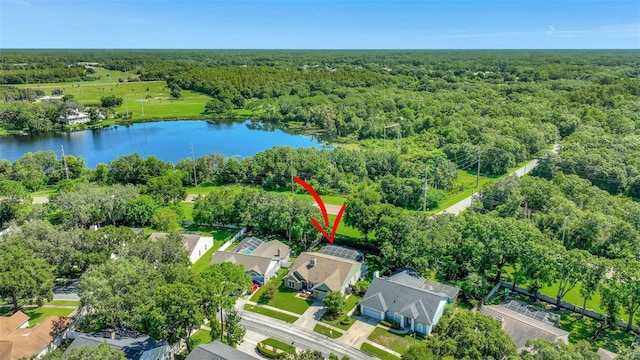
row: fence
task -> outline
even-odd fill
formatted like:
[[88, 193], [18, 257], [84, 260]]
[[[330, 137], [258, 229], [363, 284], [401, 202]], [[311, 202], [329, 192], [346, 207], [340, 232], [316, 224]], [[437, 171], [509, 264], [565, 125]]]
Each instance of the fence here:
[[245, 227], [241, 228], [235, 235], [221, 246], [221, 247], [217, 250], [222, 251], [226, 249], [234, 242], [246, 233], [247, 229], [246, 225]]
[[[490, 298], [501, 287], [505, 288], [520, 294], [554, 305], [558, 302], [555, 298], [538, 293], [534, 294], [523, 288], [501, 281], [500, 283], [495, 286], [487, 296], [485, 300]], [[604, 320], [605, 316], [592, 310], [586, 309], [583, 311], [582, 307], [562, 301], [561, 301], [556, 305], [562, 308], [577, 313], [582, 314], [593, 319], [600, 321]], [[621, 327], [625, 328], [627, 327], [627, 323], [621, 320], [617, 319], [616, 324]], [[640, 326], [631, 325], [630, 329], [635, 332], [640, 334]]]

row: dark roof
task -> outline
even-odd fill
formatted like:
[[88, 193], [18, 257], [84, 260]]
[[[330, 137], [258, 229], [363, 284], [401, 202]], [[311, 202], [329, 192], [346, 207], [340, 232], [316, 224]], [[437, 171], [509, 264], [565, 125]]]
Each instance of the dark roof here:
[[395, 282], [389, 279], [381, 278], [375, 278], [360, 303], [363, 306], [379, 311], [384, 312], [391, 311], [413, 319], [421, 324], [431, 325], [441, 302], [442, 301], [448, 302], [449, 298], [442, 294], [433, 293], [426, 290]]
[[364, 257], [363, 253], [354, 249], [342, 246], [334, 245], [327, 245], [318, 251], [318, 252], [323, 254], [330, 255], [350, 260], [355, 261], [362, 261]]
[[144, 352], [150, 350], [167, 345], [166, 341], [156, 341], [149, 337], [144, 335], [133, 337], [123, 337], [111, 339], [109, 331], [104, 333], [84, 334], [77, 337], [70, 345], [65, 352], [66, 354], [75, 348], [83, 346], [96, 346], [105, 341], [109, 344], [112, 349], [123, 351], [127, 358], [133, 360], [138, 360]]
[[248, 355], [218, 341], [212, 341], [214, 342], [199, 345], [195, 348], [192, 351], [185, 360], [255, 360], [256, 358]]

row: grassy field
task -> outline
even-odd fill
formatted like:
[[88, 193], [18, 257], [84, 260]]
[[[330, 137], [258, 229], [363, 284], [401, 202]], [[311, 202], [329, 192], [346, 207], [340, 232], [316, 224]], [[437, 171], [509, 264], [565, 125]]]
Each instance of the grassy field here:
[[[269, 281], [267, 284], [273, 284], [277, 286], [278, 290], [275, 294], [272, 300], [264, 304], [298, 314], [303, 314], [309, 307], [311, 302], [295, 296], [297, 292], [284, 287], [282, 279], [289, 271], [285, 269], [280, 269], [276, 278]], [[265, 286], [263, 286], [251, 297], [251, 301], [258, 303], [260, 302], [260, 298], [264, 292]]]
[[344, 334], [342, 332], [335, 330], [320, 324], [316, 324], [313, 331], [335, 339], [340, 337]]
[[[337, 234], [354, 238], [363, 238], [362, 233], [358, 230], [352, 227], [345, 225], [344, 220], [344, 216], [339, 224], [336, 232]], [[333, 226], [337, 215], [328, 215], [330, 225]], [[322, 219], [315, 219], [317, 220], [322, 223]], [[348, 207], [345, 211], [348, 211]]]
[[390, 332], [384, 328], [377, 327], [368, 338], [368, 340], [375, 342], [379, 344], [395, 351], [402, 354], [409, 348], [414, 340], [411, 336], [407, 335], [398, 335]]
[[277, 319], [290, 323], [295, 322], [298, 318], [298, 317], [262, 307], [249, 304], [245, 304], [244, 309], [250, 311], [271, 317]]
[[400, 358], [392, 354], [378, 348], [366, 342], [362, 344], [360, 349], [365, 352], [378, 358], [384, 360], [401, 360]]
[[190, 202], [180, 202], [179, 205], [183, 213], [183, 220], [186, 221], [193, 221], [193, 215], [194, 203]]
[[[562, 301], [576, 305], [581, 308], [583, 305], [584, 299], [580, 293], [581, 285], [577, 283], [574, 288], [569, 291], [563, 298]], [[605, 310], [600, 307], [601, 297], [600, 292], [595, 292], [590, 300], [587, 301], [586, 306], [587, 309], [597, 312], [601, 314], [605, 314]], [[555, 298], [557, 294], [559, 284], [557, 282], [539, 289], [539, 293], [545, 295]], [[513, 269], [512, 267], [505, 267], [503, 272], [504, 276], [502, 280], [512, 283]], [[628, 321], [628, 313], [622, 309], [619, 311], [619, 320]], [[516, 285], [526, 289], [528, 285], [528, 281], [524, 281], [520, 280]]]
[[[589, 318], [581, 318], [580, 315], [566, 311], [561, 315], [560, 324], [560, 328], [569, 332], [569, 339], [572, 344], [580, 341], [589, 341], [599, 326], [599, 322]], [[629, 347], [635, 337], [634, 332], [628, 332], [621, 328], [609, 328], [600, 335], [591, 346], [595, 350], [600, 347], [617, 353], [621, 349]]]
[[86, 106], [99, 105], [101, 97], [112, 95], [123, 98], [122, 106], [115, 108], [116, 112], [121, 113], [127, 112], [132, 115], [132, 120], [191, 118], [204, 118], [204, 106], [210, 100], [208, 96], [188, 90], [182, 90], [182, 99], [171, 99], [170, 92], [164, 81], [142, 82], [118, 82], [119, 77], [125, 79], [133, 74], [118, 72], [106, 72], [111, 75], [97, 81], [89, 82], [21, 85], [20, 87], [29, 87], [41, 89], [49, 94], [55, 88], [61, 88], [65, 95], [73, 95], [76, 100]]

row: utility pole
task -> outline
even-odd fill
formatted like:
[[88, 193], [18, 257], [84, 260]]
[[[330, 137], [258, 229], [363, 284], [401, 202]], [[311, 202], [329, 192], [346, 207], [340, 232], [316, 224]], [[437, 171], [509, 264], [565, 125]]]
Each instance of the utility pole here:
[[427, 199], [428, 177], [428, 167], [429, 166], [425, 165], [425, 181], [424, 185], [423, 202], [423, 212], [426, 212], [427, 207], [426, 206]]
[[66, 179], [69, 180], [69, 172], [68, 167], [65, 156], [64, 149], [63, 145], [61, 145], [62, 155], [62, 157], [65, 169], [66, 175]]
[[193, 168], [194, 182], [196, 187], [198, 186], [196, 172], [196, 163], [194, 153], [193, 145], [191, 142], [191, 146], [192, 162]]
[[481, 162], [481, 150], [479, 147], [478, 152], [477, 172], [476, 183], [476, 189], [479, 185], [479, 178]]

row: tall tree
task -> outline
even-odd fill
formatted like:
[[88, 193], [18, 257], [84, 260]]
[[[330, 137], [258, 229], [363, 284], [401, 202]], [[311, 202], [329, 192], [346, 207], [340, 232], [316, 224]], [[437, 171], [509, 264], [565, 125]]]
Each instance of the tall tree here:
[[32, 251], [19, 243], [14, 243], [10, 244], [4, 243], [0, 245], [0, 297], [10, 298], [12, 302], [14, 312], [19, 310], [19, 300], [28, 299], [36, 299], [38, 304], [42, 305], [45, 300], [51, 301], [53, 295], [52, 291], [53, 285], [53, 275], [51, 267], [42, 259], [35, 258]]
[[589, 260], [593, 256], [584, 250], [573, 249], [568, 251], [564, 250], [560, 250], [558, 254], [557, 264], [556, 272], [557, 270], [558, 290], [556, 296], [556, 305], [559, 306], [562, 299], [568, 292], [572, 290], [575, 286], [589, 271]]
[[246, 331], [243, 327], [240, 326], [241, 317], [237, 310], [233, 309], [226, 313], [225, 318], [225, 343], [229, 345], [234, 347], [242, 342]]
[[500, 322], [488, 316], [479, 313], [459, 309], [458, 311], [446, 311], [435, 327], [434, 331], [425, 341], [426, 347], [437, 357], [451, 356], [455, 358], [481, 359], [492, 358], [497, 359], [508, 358], [516, 355], [516, 348], [514, 343], [503, 330]]
[[155, 301], [143, 314], [139, 326], [143, 332], [148, 334], [157, 340], [162, 339], [166, 340], [168, 343], [173, 344], [182, 339], [186, 342], [188, 353], [191, 349], [190, 334], [199, 328], [203, 322], [205, 317], [202, 307], [202, 299], [200, 293], [196, 286], [180, 283], [176, 283], [162, 286], [156, 290]]
[[235, 265], [228, 262], [217, 264], [212, 264], [200, 274], [200, 278], [199, 285], [204, 293], [205, 313], [209, 319], [214, 318], [217, 312], [220, 312], [221, 333], [224, 334], [224, 311], [232, 308], [238, 297], [250, 289], [252, 283], [251, 279], [244, 269], [243, 265]]
[[344, 296], [341, 292], [337, 291], [331, 291], [326, 295], [324, 299], [324, 303], [326, 314], [330, 317], [334, 318], [338, 316], [343, 312], [346, 305], [346, 300]]
[[586, 304], [588, 300], [590, 300], [599, 287], [607, 271], [608, 263], [605, 259], [601, 259], [595, 256], [592, 256], [586, 265], [585, 272], [579, 281], [581, 285], [580, 289], [580, 293], [583, 298], [582, 312], [583, 316], [586, 310]]
[[94, 320], [99, 324], [105, 327], [115, 327], [119, 326], [130, 327], [141, 306], [145, 306], [154, 302], [154, 289], [162, 285], [163, 280], [157, 270], [151, 264], [134, 257], [130, 259], [120, 258], [97, 265], [93, 265], [83, 274], [79, 287], [79, 292], [82, 306], [88, 310]]

